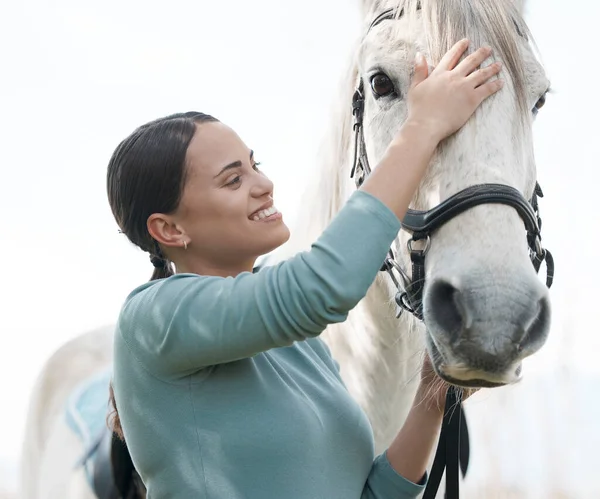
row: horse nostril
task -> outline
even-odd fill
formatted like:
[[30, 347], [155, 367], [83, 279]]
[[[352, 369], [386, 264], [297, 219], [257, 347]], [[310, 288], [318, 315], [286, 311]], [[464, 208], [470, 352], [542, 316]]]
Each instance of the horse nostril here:
[[550, 306], [548, 297], [544, 297], [539, 300], [537, 307], [534, 307], [534, 313], [526, 320], [527, 326], [525, 330], [525, 334], [520, 345], [520, 350], [536, 350], [545, 341], [548, 334], [550, 323]]
[[429, 295], [431, 312], [428, 319], [438, 323], [440, 331], [444, 331], [449, 337], [450, 342], [459, 339], [461, 332], [470, 327], [472, 321], [467, 311], [462, 293], [450, 283], [444, 280], [439, 280], [432, 283]]

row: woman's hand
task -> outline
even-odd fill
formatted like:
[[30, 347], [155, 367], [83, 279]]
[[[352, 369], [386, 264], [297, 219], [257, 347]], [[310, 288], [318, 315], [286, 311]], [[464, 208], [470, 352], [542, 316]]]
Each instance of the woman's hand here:
[[[447, 391], [450, 385], [439, 377], [435, 372], [429, 357], [426, 353], [421, 372], [421, 379], [415, 400], [415, 405], [423, 405], [429, 411], [437, 413], [443, 413], [445, 405]], [[479, 389], [470, 389], [462, 388], [463, 392], [463, 402]]]
[[413, 80], [408, 95], [408, 118], [407, 123], [427, 131], [439, 142], [462, 127], [484, 100], [501, 89], [504, 83], [501, 79], [489, 80], [502, 70], [499, 62], [481, 69], [477, 69], [493, 53], [489, 47], [481, 48], [457, 64], [469, 45], [468, 40], [462, 40], [453, 46], [444, 56], [437, 67], [429, 75], [428, 65], [422, 55], [417, 56]]
[[477, 71], [478, 66], [492, 53], [489, 49], [480, 49], [457, 64], [469, 44], [465, 40], [455, 45], [444, 57], [436, 69], [428, 76], [427, 62], [422, 59], [416, 63], [414, 78], [408, 96], [409, 115], [407, 119], [372, 173], [360, 189], [378, 198], [402, 221], [404, 216], [439, 142], [462, 126], [474, 112], [481, 102], [501, 88], [499, 80], [487, 81], [501, 70], [498, 64]]

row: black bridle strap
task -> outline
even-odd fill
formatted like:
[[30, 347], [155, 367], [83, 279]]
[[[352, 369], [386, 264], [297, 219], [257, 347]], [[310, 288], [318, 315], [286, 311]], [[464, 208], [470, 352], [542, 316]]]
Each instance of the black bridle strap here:
[[404, 9], [403, 8], [397, 16], [396, 9], [388, 9], [383, 12], [378, 16], [374, 20], [371, 24], [368, 31], [369, 31], [373, 28], [378, 25], [382, 22], [386, 20], [393, 20], [394, 18], [398, 18], [402, 17], [404, 13]]
[[546, 281], [546, 285], [549, 289], [552, 286], [554, 277], [554, 259], [550, 251], [544, 248], [542, 256], [535, 254], [532, 260], [536, 272], [539, 272], [541, 265], [545, 260], [546, 264], [546, 270], [547, 274]]
[[362, 79], [361, 79], [353, 97], [352, 106], [353, 114], [355, 118], [354, 128], [355, 136], [355, 144], [353, 166], [350, 174], [352, 179], [360, 167], [359, 178], [356, 179], [357, 186], [360, 186], [366, 177], [372, 172], [368, 160], [364, 138], [363, 124], [364, 104], [364, 87]]
[[447, 498], [459, 499], [459, 467], [465, 472], [465, 468], [462, 464], [460, 451], [461, 429], [466, 427], [463, 420], [464, 416], [462, 408], [462, 390], [454, 386], [450, 386], [447, 391], [443, 421], [437, 449], [426, 488], [423, 495], [423, 499], [435, 499], [445, 469], [446, 472], [446, 488], [445, 493]]
[[[382, 22], [388, 20], [399, 19], [403, 17], [405, 12], [403, 8], [398, 12], [396, 8], [391, 8], [384, 11], [379, 15], [375, 18], [371, 24], [367, 33], [376, 26]], [[421, 9], [421, 5], [418, 1], [416, 9], [419, 10]]]
[[503, 204], [513, 207], [524, 221], [527, 231], [532, 234], [539, 235], [537, 217], [530, 204], [521, 194], [518, 190], [506, 185], [498, 184], [481, 184], [469, 187], [452, 196], [429, 211], [408, 210], [402, 222], [403, 228], [409, 231], [425, 235], [430, 233], [461, 213], [478, 205], [487, 204]]

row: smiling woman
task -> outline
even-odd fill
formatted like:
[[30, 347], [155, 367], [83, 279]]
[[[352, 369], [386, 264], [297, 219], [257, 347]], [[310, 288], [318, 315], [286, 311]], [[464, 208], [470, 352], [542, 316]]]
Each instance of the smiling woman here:
[[255, 260], [285, 243], [291, 234], [273, 203], [273, 183], [260, 172], [253, 153], [231, 128], [202, 113], [185, 113], [160, 119], [138, 128], [118, 146], [109, 163], [107, 176], [109, 201], [117, 223], [130, 240], [151, 254], [156, 270], [151, 281], [132, 290], [122, 307], [115, 333], [113, 381], [114, 431], [127, 443], [133, 462], [151, 497], [201, 497], [313, 499], [317, 497], [377, 499], [417, 497], [427, 481], [426, 469], [442, 418], [445, 390], [430, 396], [435, 379], [430, 362], [424, 362], [422, 380], [412, 410], [403, 427], [386, 451], [375, 457], [372, 429], [365, 413], [349, 393], [325, 343], [318, 338], [328, 325], [343, 322], [372, 285], [437, 144], [460, 128], [484, 100], [502, 88], [501, 80], [488, 81], [500, 72], [500, 65], [479, 69], [492, 50], [483, 47], [459, 62], [469, 44], [465, 39], [450, 49], [431, 76], [423, 58], [417, 58], [410, 94], [411, 114], [374, 172], [346, 204], [310, 250], [253, 274]]

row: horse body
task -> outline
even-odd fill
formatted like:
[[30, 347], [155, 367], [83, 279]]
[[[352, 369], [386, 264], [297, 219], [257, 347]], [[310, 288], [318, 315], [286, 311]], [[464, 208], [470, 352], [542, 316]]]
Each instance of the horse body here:
[[[548, 328], [547, 294], [529, 262], [522, 221], [511, 207], [486, 204], [472, 209], [447, 223], [432, 237], [424, 292], [425, 325], [406, 312], [397, 319], [396, 286], [383, 274], [379, 275], [366, 296], [342, 324], [332, 325], [322, 335], [341, 367], [341, 374], [350, 392], [366, 412], [373, 426], [377, 452], [383, 452], [402, 425], [413, 400], [425, 348], [437, 362], [442, 358], [454, 376], [466, 384], [473, 380], [509, 382], [517, 379], [522, 359], [536, 351], [544, 342]], [[454, 0], [446, 12], [447, 0], [419, 1], [419, 8], [430, 17], [450, 14], [476, 44], [489, 43], [495, 46], [498, 58], [507, 58], [511, 77], [502, 93], [484, 106], [464, 129], [440, 148], [414, 200], [412, 208], [429, 209], [443, 199], [474, 183], [497, 182], [512, 186], [525, 194], [532, 192], [536, 178], [531, 132], [532, 116], [526, 115], [548, 88], [544, 74], [519, 30], [523, 23], [517, 15], [509, 27], [506, 20], [517, 13], [502, 2], [466, 0]], [[367, 90], [365, 116], [365, 146], [374, 167], [407, 115], [405, 95], [416, 50], [434, 61], [441, 49], [440, 40], [449, 33], [425, 31], [415, 1], [363, 2], [368, 19], [390, 6], [404, 8], [405, 18], [386, 22], [361, 40], [340, 95], [339, 109], [331, 131], [331, 140], [306, 196], [315, 203], [309, 203], [291, 242], [275, 255], [279, 260], [309, 247], [356, 188], [350, 177], [354, 143], [351, 103], [359, 78], [363, 78]], [[84, 451], [68, 435], [59, 414], [68, 394], [77, 383], [110, 364], [112, 327], [96, 335], [84, 335], [63, 348], [46, 364], [33, 397], [24, 450], [23, 499], [48, 498], [94, 499], [81, 472], [78, 479], [72, 465]], [[453, 342], [435, 305], [440, 302], [439, 294], [443, 291], [476, 298], [461, 304], [469, 309], [459, 315], [460, 338]], [[370, 81], [376, 72], [384, 73], [393, 84], [395, 95], [375, 98]], [[393, 247], [400, 263], [407, 267], [410, 261], [406, 246], [409, 235], [401, 234]], [[518, 333], [528, 340], [520, 351], [509, 348]], [[500, 27], [487, 26], [487, 31], [474, 32], [478, 19], [485, 26], [493, 21], [504, 23]], [[485, 445], [484, 431], [471, 435], [476, 445]], [[471, 318], [478, 335], [468, 336], [473, 329], [463, 325]], [[456, 309], [445, 310], [451, 319], [456, 317]], [[476, 4], [489, 6], [489, 10], [479, 11]], [[507, 332], [506, 324], [519, 326]], [[468, 14], [449, 13], [454, 8]], [[483, 453], [476, 458], [486, 461]]]
[[107, 327], [85, 333], [75, 338], [62, 346], [49, 358], [39, 375], [31, 396], [21, 459], [20, 499], [96, 499], [86, 479], [84, 469], [75, 465], [85, 452], [83, 441], [79, 440], [66, 423], [65, 412], [67, 400], [79, 384], [110, 366], [112, 359], [112, 341], [113, 327]]

